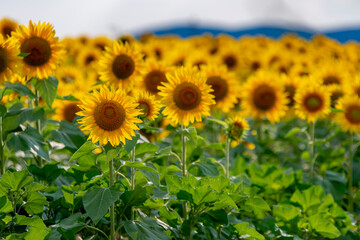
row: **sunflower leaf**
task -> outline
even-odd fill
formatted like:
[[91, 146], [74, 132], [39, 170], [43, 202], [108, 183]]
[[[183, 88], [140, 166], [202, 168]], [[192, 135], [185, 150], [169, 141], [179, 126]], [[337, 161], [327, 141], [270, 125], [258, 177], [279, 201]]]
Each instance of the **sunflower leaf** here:
[[47, 79], [43, 79], [36, 82], [35, 88], [39, 91], [39, 93], [42, 98], [51, 109], [51, 107], [53, 102], [56, 96], [57, 89], [58, 85], [58, 81], [55, 77], [51, 76]]

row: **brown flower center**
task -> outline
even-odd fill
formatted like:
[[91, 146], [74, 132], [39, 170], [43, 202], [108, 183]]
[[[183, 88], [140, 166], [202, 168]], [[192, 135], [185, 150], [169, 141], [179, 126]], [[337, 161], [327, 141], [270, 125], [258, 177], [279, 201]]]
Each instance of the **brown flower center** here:
[[222, 78], [218, 76], [212, 76], [207, 79], [207, 84], [211, 86], [211, 87], [214, 91], [210, 94], [213, 94], [215, 97], [215, 101], [217, 102], [225, 98], [228, 92], [228, 85], [226, 81]]
[[285, 85], [285, 92], [287, 93], [287, 97], [289, 100], [288, 104], [286, 105], [290, 107], [294, 106], [295, 102], [294, 97], [295, 96], [296, 88], [294, 86], [290, 85]]
[[119, 54], [115, 59], [112, 66], [113, 73], [114, 73], [116, 77], [123, 80], [126, 79], [132, 75], [135, 69], [135, 64], [133, 60], [130, 56], [123, 54]]
[[190, 110], [195, 108], [200, 104], [201, 100], [201, 94], [200, 90], [197, 86], [192, 83], [186, 82], [180, 84], [176, 87], [174, 91], [173, 98], [174, 101], [177, 106], [178, 107], [183, 110]]
[[326, 85], [336, 84], [340, 84], [340, 81], [338, 77], [336, 76], [330, 75], [323, 78], [323, 84]]
[[360, 86], [355, 89], [355, 92], [359, 98], [360, 96]]
[[230, 55], [226, 56], [224, 58], [224, 64], [226, 64], [226, 65], [229, 69], [233, 69], [237, 64], [237, 60], [234, 56]]
[[87, 66], [91, 64], [91, 63], [95, 61], [95, 59], [96, 59], [94, 55], [90, 54], [91, 55], [86, 56], [85, 61], [85, 66]]
[[162, 71], [158, 70], [154, 70], [150, 72], [145, 76], [145, 83], [146, 89], [150, 92], [155, 94], [159, 92], [158, 87], [159, 86], [163, 83], [166, 82], [168, 82], [166, 77], [164, 73]]
[[342, 97], [343, 97], [344, 93], [342, 91], [338, 90], [339, 91], [334, 91], [336, 92], [332, 93], [331, 98], [331, 107], [335, 107], [336, 104], [338, 99]]
[[346, 110], [345, 116], [348, 121], [353, 124], [360, 124], [360, 106], [358, 105], [351, 105], [347, 107]]
[[149, 104], [148, 103], [144, 101], [140, 101], [139, 104], [139, 106], [137, 108], [141, 109], [143, 113], [144, 118], [145, 117], [148, 117], [150, 114], [150, 109], [151, 109]]
[[25, 40], [20, 49], [22, 54], [23, 53], [28, 53], [30, 54], [23, 59], [25, 63], [31, 66], [41, 66], [47, 63], [51, 57], [51, 47], [48, 41], [42, 38], [38, 37], [32, 37], [32, 38]]
[[253, 71], [257, 71], [261, 66], [259, 62], [257, 61], [255, 61], [251, 63], [251, 70]]
[[109, 101], [103, 102], [96, 106], [94, 113], [94, 116], [96, 124], [102, 129], [106, 131], [113, 131], [119, 129], [125, 120], [126, 115], [125, 110], [120, 104], [114, 101], [110, 100]]
[[0, 47], [0, 73], [1, 73], [6, 70], [7, 66], [8, 68], [9, 60], [8, 55], [6, 50], [2, 47]]
[[73, 122], [74, 118], [76, 117], [76, 113], [80, 111], [81, 110], [77, 105], [76, 103], [69, 103], [71, 104], [67, 104], [64, 109], [63, 115], [64, 119], [65, 120], [69, 122]]
[[240, 122], [234, 122], [231, 127], [230, 132], [231, 136], [235, 139], [240, 139], [242, 137], [244, 130], [244, 128]]
[[307, 111], [311, 112], [312, 113], [320, 111], [323, 107], [324, 103], [322, 99], [318, 94], [314, 93], [307, 95], [304, 99], [303, 104]]
[[256, 107], [261, 110], [266, 111], [270, 109], [275, 105], [276, 99], [276, 94], [273, 88], [265, 84], [260, 86], [255, 89], [253, 97], [253, 101]]
[[15, 32], [15, 28], [14, 28], [10, 26], [6, 26], [4, 27], [3, 27], [2, 31], [2, 35], [6, 38], [7, 36], [11, 36], [11, 34], [14, 30]]

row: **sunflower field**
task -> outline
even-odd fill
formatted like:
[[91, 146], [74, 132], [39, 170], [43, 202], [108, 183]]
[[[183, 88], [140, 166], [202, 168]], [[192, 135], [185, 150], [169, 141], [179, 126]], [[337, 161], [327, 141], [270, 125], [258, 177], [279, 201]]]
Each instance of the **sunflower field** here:
[[234, 38], [224, 35], [214, 36], [206, 35], [183, 39], [175, 36], [157, 37], [148, 33], [137, 39], [127, 35], [116, 39], [100, 36], [91, 38], [86, 36], [59, 39], [50, 23], [42, 22], [20, 25], [8, 19], [1, 19], [0, 25], [0, 239], [54, 240], [107, 239], [161, 240], [174, 239], [293, 239], [298, 240], [323, 239], [360, 240], [360, 44], [353, 42], [342, 44], [318, 34], [309, 41], [290, 34], [275, 40], [261, 36]]

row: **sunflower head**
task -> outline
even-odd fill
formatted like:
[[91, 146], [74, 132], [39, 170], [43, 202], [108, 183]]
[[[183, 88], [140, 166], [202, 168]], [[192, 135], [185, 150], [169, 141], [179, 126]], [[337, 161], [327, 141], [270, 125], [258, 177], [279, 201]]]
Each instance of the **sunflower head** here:
[[165, 62], [161, 61], [157, 61], [152, 58], [146, 59], [145, 66], [144, 74], [140, 76], [139, 75], [139, 80], [136, 82], [139, 82], [139, 86], [141, 87], [143, 91], [146, 91], [154, 95], [157, 95], [159, 91], [158, 87], [162, 85], [163, 83], [168, 82], [166, 75], [170, 70], [170, 68]]
[[4, 19], [0, 20], [0, 35], [2, 35], [5, 39], [9, 37], [11, 37], [12, 33], [13, 32], [15, 31], [18, 25], [15, 21], [12, 20], [7, 18], [2, 18]]
[[90, 138], [94, 143], [99, 142], [99, 145], [105, 145], [109, 143], [113, 146], [117, 146], [121, 143], [125, 143], [125, 139], [131, 139], [135, 134], [134, 130], [139, 130], [135, 123], [141, 123], [142, 121], [137, 117], [141, 114], [141, 110], [136, 108], [138, 104], [134, 102], [134, 99], [121, 90], [110, 89], [106, 87], [102, 87], [99, 91], [94, 91], [81, 99], [82, 102], [79, 106], [81, 111], [76, 114], [83, 117], [79, 121], [82, 129], [86, 131], [90, 130], [89, 140]]
[[231, 139], [236, 141], [240, 141], [245, 135], [245, 133], [249, 128], [249, 126], [247, 122], [243, 117], [239, 116], [235, 116], [227, 119], [228, 127], [228, 134]]
[[76, 113], [80, 111], [80, 109], [78, 105], [80, 103], [77, 101], [72, 101], [55, 99], [54, 103], [55, 111], [54, 119], [60, 121], [62, 121], [73, 122], [76, 116]]
[[151, 95], [147, 92], [142, 92], [135, 97], [135, 102], [139, 104], [137, 108], [140, 109], [141, 109], [142, 113], [140, 116], [148, 119], [152, 121], [153, 120], [158, 116], [161, 106], [161, 105], [158, 100], [157, 101], [154, 95]]
[[54, 73], [58, 64], [63, 60], [64, 50], [57, 37], [55, 37], [55, 32], [52, 25], [46, 22], [35, 24], [30, 21], [27, 29], [24, 25], [20, 25], [18, 29], [12, 35], [15, 42], [19, 43], [21, 53], [29, 54], [23, 58], [24, 70], [29, 77], [47, 78]]
[[172, 121], [174, 125], [181, 124], [186, 126], [195, 121], [201, 121], [201, 116], [210, 116], [210, 105], [214, 105], [213, 95], [211, 94], [212, 90], [210, 86], [206, 84], [206, 78], [195, 68], [189, 68], [181, 67], [166, 75], [169, 82], [159, 87], [161, 100], [162, 103], [165, 107], [163, 114]]
[[337, 113], [336, 113], [335, 117], [335, 121], [340, 125], [344, 132], [345, 131], [349, 131], [353, 133], [357, 133], [360, 132], [360, 99], [358, 96], [354, 95], [347, 95], [342, 98], [341, 97], [335, 107], [337, 108], [335, 109], [343, 110], [343, 112]]

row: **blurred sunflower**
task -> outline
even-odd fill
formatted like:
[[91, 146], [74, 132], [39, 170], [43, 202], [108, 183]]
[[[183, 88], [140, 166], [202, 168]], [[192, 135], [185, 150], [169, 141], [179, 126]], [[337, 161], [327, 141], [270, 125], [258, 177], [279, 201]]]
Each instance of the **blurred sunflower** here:
[[324, 86], [319, 84], [311, 78], [308, 78], [305, 83], [301, 85], [295, 95], [295, 100], [296, 102], [295, 107], [295, 111], [298, 116], [302, 119], [307, 119], [308, 122], [313, 122], [318, 119], [327, 116], [330, 112], [330, 93], [328, 89]]
[[82, 47], [79, 52], [76, 58], [76, 61], [77, 65], [85, 69], [96, 69], [98, 63], [101, 56], [101, 50], [97, 48], [93, 47], [87, 47]]
[[351, 81], [346, 81], [344, 84], [344, 92], [345, 92], [350, 95], [358, 95], [356, 96], [360, 97], [360, 76], [358, 75], [354, 75], [353, 77], [352, 75]]
[[19, 70], [21, 70], [21, 58], [18, 57], [19, 51], [16, 44], [10, 40], [5, 40], [3, 36], [1, 34], [0, 36], [0, 83], [7, 81], [9, 81], [14, 73], [19, 73]]
[[239, 55], [238, 53], [240, 52], [237, 45], [234, 42], [233, 44], [225, 45], [221, 45], [221, 47], [216, 55], [218, 59], [218, 63], [222, 65], [226, 65], [229, 71], [236, 71], [238, 68], [240, 64]]
[[207, 49], [193, 49], [192, 48], [191, 53], [186, 59], [185, 65], [189, 65], [191, 67], [196, 67], [200, 70], [201, 66], [208, 65], [212, 59], [211, 55], [205, 50]]
[[111, 48], [107, 48], [100, 59], [99, 64], [99, 68], [100, 80], [108, 82], [111, 85], [125, 89], [131, 89], [134, 84], [134, 80], [140, 75], [141, 75], [143, 70], [142, 55], [137, 48], [132, 45], [131, 46], [127, 43], [123, 44], [118, 42], [114, 42]]
[[343, 85], [339, 85], [335, 84], [336, 85], [331, 85], [327, 87], [327, 88], [330, 93], [330, 105], [333, 109], [337, 103], [341, 97], [342, 98], [345, 94], [345, 93]]
[[337, 61], [335, 62], [331, 61], [329, 62], [325, 62], [321, 64], [323, 65], [318, 71], [314, 71], [314, 77], [322, 80], [322, 84], [326, 86], [333, 85], [340, 85], [347, 81], [348, 75], [348, 67], [347, 67], [345, 62], [341, 62]]
[[79, 103], [79, 101], [73, 101], [56, 99], [55, 100], [53, 105], [55, 109], [55, 114], [53, 117], [54, 120], [62, 121], [73, 122], [76, 116], [76, 113], [80, 111], [81, 110], [78, 105]]
[[353, 133], [357, 133], [360, 132], [360, 99], [358, 96], [354, 95], [346, 95], [346, 96], [338, 100], [340, 101], [336, 104], [336, 109], [342, 110], [345, 112], [336, 113], [335, 117], [335, 121], [340, 125], [344, 132], [345, 131], [349, 131]]
[[104, 36], [98, 36], [98, 37], [91, 39], [91, 45], [96, 48], [102, 51], [106, 50], [105, 49], [105, 47], [110, 47], [112, 42], [112, 40]]
[[5, 39], [12, 36], [12, 32], [16, 31], [16, 29], [18, 26], [18, 24], [14, 21], [10, 19], [6, 18], [3, 18], [0, 22], [0, 35], [2, 35]]
[[161, 106], [160, 102], [157, 100], [156, 100], [155, 96], [151, 95], [147, 92], [143, 92], [135, 96], [135, 102], [139, 104], [137, 108], [142, 110], [142, 114], [139, 116], [149, 119], [150, 121], [154, 120], [158, 116]]
[[62, 61], [64, 53], [62, 46], [59, 41], [57, 37], [55, 37], [55, 31], [52, 25], [48, 23], [42, 22], [44, 23], [33, 24], [31, 20], [27, 29], [24, 25], [20, 25], [16, 31], [12, 33], [13, 41], [19, 43], [21, 53], [25, 53], [30, 54], [23, 58], [24, 67], [24, 71], [27, 75], [29, 77], [47, 78], [54, 73], [58, 64]]
[[268, 72], [261, 71], [249, 77], [243, 88], [242, 97], [242, 102], [241, 102], [245, 115], [249, 116], [253, 116], [254, 118], [261, 119], [265, 117], [272, 123], [279, 121], [281, 117], [285, 115], [288, 108], [287, 106], [288, 102], [286, 95], [283, 90], [283, 86], [279, 80], [279, 76]]
[[158, 94], [159, 90], [158, 87], [162, 85], [163, 83], [168, 82], [166, 75], [170, 70], [170, 68], [166, 63], [161, 61], [157, 61], [154, 59], [147, 59], [145, 63], [145, 67], [144, 74], [138, 77], [141, 79], [138, 81], [140, 86], [143, 90], [155, 95]]
[[120, 89], [116, 90], [103, 87], [99, 91], [95, 91], [83, 97], [79, 106], [81, 111], [76, 114], [83, 117], [77, 121], [81, 124], [81, 128], [86, 131], [89, 130], [90, 132], [89, 138], [95, 143], [99, 142], [99, 146], [109, 143], [113, 146], [118, 146], [121, 142], [125, 144], [125, 139], [131, 140], [135, 134], [134, 130], [139, 130], [135, 123], [141, 123], [142, 121], [137, 117], [141, 114], [141, 110], [136, 108], [138, 104], [134, 102], [133, 98], [128, 96]]
[[201, 116], [210, 116], [210, 105], [216, 104], [213, 99], [212, 90], [210, 86], [205, 83], [207, 79], [196, 70], [196, 68], [188, 68], [182, 67], [175, 70], [174, 72], [167, 74], [168, 83], [165, 83], [159, 87], [162, 104], [164, 104], [165, 108], [162, 113], [175, 124], [173, 125], [181, 124], [186, 126], [195, 121], [201, 121]]
[[202, 73], [204, 74], [207, 80], [206, 83], [212, 87], [213, 91], [211, 94], [215, 97], [214, 99], [216, 103], [215, 107], [216, 107], [226, 113], [230, 111], [238, 101], [237, 96], [238, 90], [239, 88], [238, 83], [235, 79], [234, 75], [230, 72], [228, 72], [227, 67], [223, 65], [222, 66], [210, 65], [203, 65], [201, 68]]
[[237, 141], [241, 141], [244, 136], [246, 136], [246, 132], [249, 128], [249, 126], [246, 120], [241, 116], [237, 115], [238, 116], [230, 117], [227, 120], [227, 122], [229, 127], [228, 129], [228, 133], [231, 139]]

